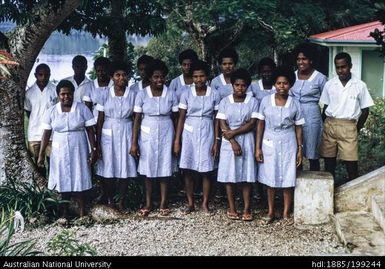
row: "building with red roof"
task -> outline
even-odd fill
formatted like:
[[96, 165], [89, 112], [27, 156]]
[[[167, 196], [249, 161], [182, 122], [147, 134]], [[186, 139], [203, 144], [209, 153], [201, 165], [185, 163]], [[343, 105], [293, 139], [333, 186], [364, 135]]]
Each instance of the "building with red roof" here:
[[330, 78], [336, 75], [334, 64], [334, 58], [336, 54], [343, 51], [348, 53], [351, 55], [353, 64], [352, 73], [359, 78], [366, 82], [371, 92], [372, 96], [376, 96], [385, 97], [385, 67], [385, 58], [379, 53], [378, 48], [380, 47], [370, 35], [375, 29], [384, 30], [384, 25], [379, 21], [371, 22], [362, 24], [313, 35], [309, 37], [309, 41], [329, 48], [329, 76]]

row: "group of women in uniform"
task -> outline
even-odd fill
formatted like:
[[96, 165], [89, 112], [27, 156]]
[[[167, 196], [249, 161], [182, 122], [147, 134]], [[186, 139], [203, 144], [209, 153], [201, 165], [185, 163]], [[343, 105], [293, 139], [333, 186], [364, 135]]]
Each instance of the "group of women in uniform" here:
[[[238, 56], [234, 49], [224, 49], [217, 60], [222, 72], [210, 82], [210, 67], [206, 62], [199, 60], [195, 52], [189, 49], [181, 53], [179, 59], [183, 72], [171, 84], [169, 88], [165, 85], [168, 69], [162, 60], [150, 59], [145, 65], [145, 79], [132, 87], [128, 87], [129, 65], [120, 62], [111, 63], [109, 70], [113, 86], [102, 91], [94, 101], [98, 112], [95, 140], [92, 127], [96, 123], [91, 112], [83, 104], [72, 102], [74, 91], [67, 82], [59, 82], [57, 89], [60, 103], [48, 111], [44, 120], [44, 132], [41, 152], [43, 157], [44, 146], [53, 130], [53, 149], [50, 168], [49, 186], [65, 193], [80, 193], [91, 188], [91, 180], [89, 163], [97, 161], [96, 174], [100, 176], [105, 184], [104, 194], [108, 203], [113, 203], [114, 189], [114, 180], [119, 179], [120, 195], [124, 197], [129, 178], [136, 178], [138, 174], [144, 176], [146, 203], [137, 213], [144, 218], [154, 209], [152, 196], [155, 179], [160, 182], [160, 200], [159, 217], [170, 215], [167, 196], [170, 178], [178, 168], [182, 171], [187, 197], [187, 204], [182, 213], [187, 214], [195, 210], [194, 194], [194, 176], [201, 176], [203, 188], [202, 211], [209, 215], [214, 214], [209, 205], [209, 195], [213, 172], [217, 170], [216, 181], [224, 183], [228, 201], [227, 217], [234, 220], [241, 219], [247, 221], [253, 220], [251, 205], [251, 194], [253, 183], [258, 182], [267, 186], [268, 214], [260, 220], [265, 224], [273, 222], [275, 217], [274, 197], [276, 188], [283, 188], [284, 207], [282, 216], [289, 223], [293, 189], [295, 185], [297, 167], [302, 164], [302, 154], [310, 160], [311, 169], [319, 171], [318, 148], [322, 123], [318, 101], [326, 78], [313, 68], [314, 56], [313, 48], [305, 44], [296, 47], [295, 56], [298, 72], [282, 66], [276, 68], [274, 61], [269, 58], [262, 59], [258, 67], [259, 81], [252, 83], [250, 73], [243, 68], [237, 69]], [[235, 203], [235, 188], [238, 184], [241, 189], [243, 204], [242, 214], [238, 213]], [[119, 208], [124, 209], [124, 198], [119, 201]], [[91, 153], [88, 158], [88, 147]]]

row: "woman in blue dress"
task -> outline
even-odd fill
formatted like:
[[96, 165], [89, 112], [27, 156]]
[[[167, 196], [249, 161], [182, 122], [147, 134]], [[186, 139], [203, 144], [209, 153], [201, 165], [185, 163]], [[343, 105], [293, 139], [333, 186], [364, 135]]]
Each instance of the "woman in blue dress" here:
[[137, 176], [135, 159], [129, 153], [131, 146], [133, 120], [132, 120], [135, 98], [135, 92], [130, 88], [126, 87], [128, 81], [129, 65], [123, 62], [112, 62], [110, 69], [110, 75], [114, 85], [101, 94], [96, 108], [99, 112], [97, 126], [97, 147], [99, 155], [96, 174], [102, 178], [102, 186], [108, 205], [114, 206], [113, 198], [115, 194], [115, 187], [118, 180], [119, 186], [119, 209], [124, 210], [126, 192], [128, 187], [128, 179], [133, 178]]
[[[80, 217], [85, 216], [85, 209], [84, 192], [92, 188], [90, 165], [94, 163], [96, 159], [96, 151], [93, 126], [95, 125], [95, 120], [93, 115], [89, 108], [83, 103], [74, 102], [74, 86], [69, 80], [61, 80], [57, 86], [56, 90], [59, 100], [58, 104], [48, 109], [44, 115], [42, 122], [42, 127], [44, 130], [37, 164], [40, 168], [44, 165], [45, 151], [52, 133], [52, 151], [50, 157], [48, 188], [57, 191], [62, 194], [63, 199], [68, 200], [70, 195], [74, 194], [78, 200], [79, 212]], [[65, 203], [62, 217], [67, 218], [69, 204]], [[91, 152], [89, 152], [87, 137], [91, 147]]]
[[257, 173], [257, 165], [254, 158], [255, 141], [254, 130], [257, 119], [258, 105], [258, 101], [251, 95], [245, 93], [251, 82], [251, 77], [247, 70], [243, 69], [238, 69], [231, 75], [231, 81], [233, 88], [233, 93], [221, 100], [217, 116], [223, 136], [220, 153], [218, 172], [218, 182], [225, 183], [226, 192], [229, 206], [227, 217], [231, 219], [241, 219], [235, 207], [234, 190], [237, 183], [240, 183], [242, 190], [244, 205], [242, 219], [250, 222], [253, 218], [251, 213], [250, 202], [252, 183], [256, 183]]
[[273, 76], [277, 93], [263, 98], [259, 108], [258, 117], [259, 121], [257, 126], [255, 156], [259, 164], [258, 169], [258, 181], [267, 186], [268, 212], [267, 216], [261, 220], [261, 224], [269, 224], [273, 222], [275, 218], [274, 198], [276, 188], [283, 188], [283, 197], [284, 201], [283, 218], [287, 224], [292, 220], [289, 218], [293, 197], [292, 193], [296, 180], [296, 168], [301, 164], [302, 158], [302, 126], [305, 122], [302, 113], [299, 102], [288, 95], [290, 87], [295, 83], [295, 73], [286, 67], [278, 67]]
[[202, 176], [203, 192], [202, 209], [205, 213], [210, 214], [209, 204], [210, 182], [210, 174], [214, 169], [214, 161], [218, 154], [219, 145], [218, 136], [218, 122], [215, 117], [219, 104], [219, 96], [217, 92], [206, 85], [207, 78], [210, 76], [210, 67], [206, 62], [200, 61], [192, 63], [190, 71], [193, 79], [194, 85], [190, 87], [182, 94], [179, 104], [179, 117], [174, 145], [174, 152], [176, 156], [180, 156], [180, 160], [179, 167], [184, 170], [185, 188], [187, 197], [188, 205], [182, 212], [187, 214], [195, 210], [193, 193], [194, 191], [194, 177], [197, 173]]
[[305, 123], [303, 127], [303, 146], [304, 144], [303, 152], [304, 156], [310, 161], [310, 171], [320, 171], [319, 154], [319, 149], [323, 125], [319, 103], [319, 100], [324, 86], [327, 80], [325, 76], [314, 68], [316, 53], [315, 49], [310, 43], [304, 43], [299, 45], [294, 49], [293, 54], [297, 64], [296, 79], [295, 83], [290, 90], [290, 94], [300, 103], [305, 119]]
[[191, 76], [190, 68], [192, 63], [198, 60], [198, 57], [195, 51], [191, 49], [186, 49], [180, 53], [178, 58], [180, 66], [181, 66], [182, 74], [172, 80], [169, 86], [169, 89], [175, 91], [176, 94], [179, 102], [179, 100], [182, 94], [185, 90], [189, 88], [188, 86], [192, 85], [193, 84], [193, 80]]
[[270, 58], [269, 57], [265, 57], [260, 60], [258, 66], [258, 72], [260, 79], [256, 82], [258, 83], [252, 83], [250, 87], [251, 87], [251, 91], [253, 92], [253, 96], [258, 100], [259, 104], [263, 98], [264, 97], [268, 95], [274, 94], [276, 92], [272, 80], [272, 76], [276, 66], [275, 62]]
[[149, 64], [146, 69], [146, 75], [150, 81], [150, 85], [136, 95], [134, 111], [135, 115], [131, 148], [130, 154], [139, 160], [138, 173], [145, 176], [146, 200], [146, 206], [139, 210], [138, 214], [143, 217], [148, 216], [153, 207], [152, 192], [153, 184], [154, 180], [159, 179], [160, 183], [160, 216], [167, 216], [170, 212], [167, 203], [167, 195], [168, 181], [174, 170], [175, 164], [175, 160], [172, 155], [173, 142], [178, 112], [178, 102], [175, 92], [168, 89], [165, 85], [165, 78], [168, 73], [168, 69], [162, 61], [156, 59]]

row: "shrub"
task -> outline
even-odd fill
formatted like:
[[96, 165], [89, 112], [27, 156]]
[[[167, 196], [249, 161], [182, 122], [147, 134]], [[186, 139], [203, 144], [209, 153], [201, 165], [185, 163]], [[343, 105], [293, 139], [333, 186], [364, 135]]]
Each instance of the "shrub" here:
[[47, 249], [51, 254], [61, 256], [94, 256], [97, 254], [95, 248], [86, 243], [80, 244], [77, 239], [74, 238], [75, 234], [69, 230], [62, 230], [49, 241], [47, 245]]
[[43, 223], [48, 220], [57, 218], [60, 204], [69, 201], [64, 201], [60, 200], [57, 194], [46, 188], [41, 188], [37, 185], [33, 183], [9, 181], [5, 184], [0, 186], [0, 204], [8, 206], [5, 213], [9, 214], [11, 210], [20, 211], [23, 216], [31, 222], [39, 223]]
[[3, 208], [0, 220], [0, 256], [35, 256], [41, 252], [33, 250], [34, 246], [35, 246], [36, 242], [35, 240], [28, 240], [19, 242], [12, 244], [10, 243], [13, 236], [15, 232], [14, 221], [14, 214], [12, 211], [11, 216], [13, 217], [8, 217], [9, 215], [5, 213], [5, 211]]

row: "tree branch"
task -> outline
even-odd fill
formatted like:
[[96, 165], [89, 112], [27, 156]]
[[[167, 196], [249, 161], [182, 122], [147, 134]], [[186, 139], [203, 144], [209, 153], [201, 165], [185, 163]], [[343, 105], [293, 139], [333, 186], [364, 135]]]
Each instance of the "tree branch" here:
[[44, 44], [51, 34], [67, 16], [71, 14], [80, 4], [82, 0], [67, 0], [56, 10], [51, 9], [45, 0], [42, 4], [38, 4], [32, 9], [31, 13], [33, 18], [29, 24], [18, 26], [10, 38], [9, 41], [10, 52], [20, 64], [18, 75], [20, 80], [20, 87], [25, 88], [29, 74], [32, 68], [37, 56]]

